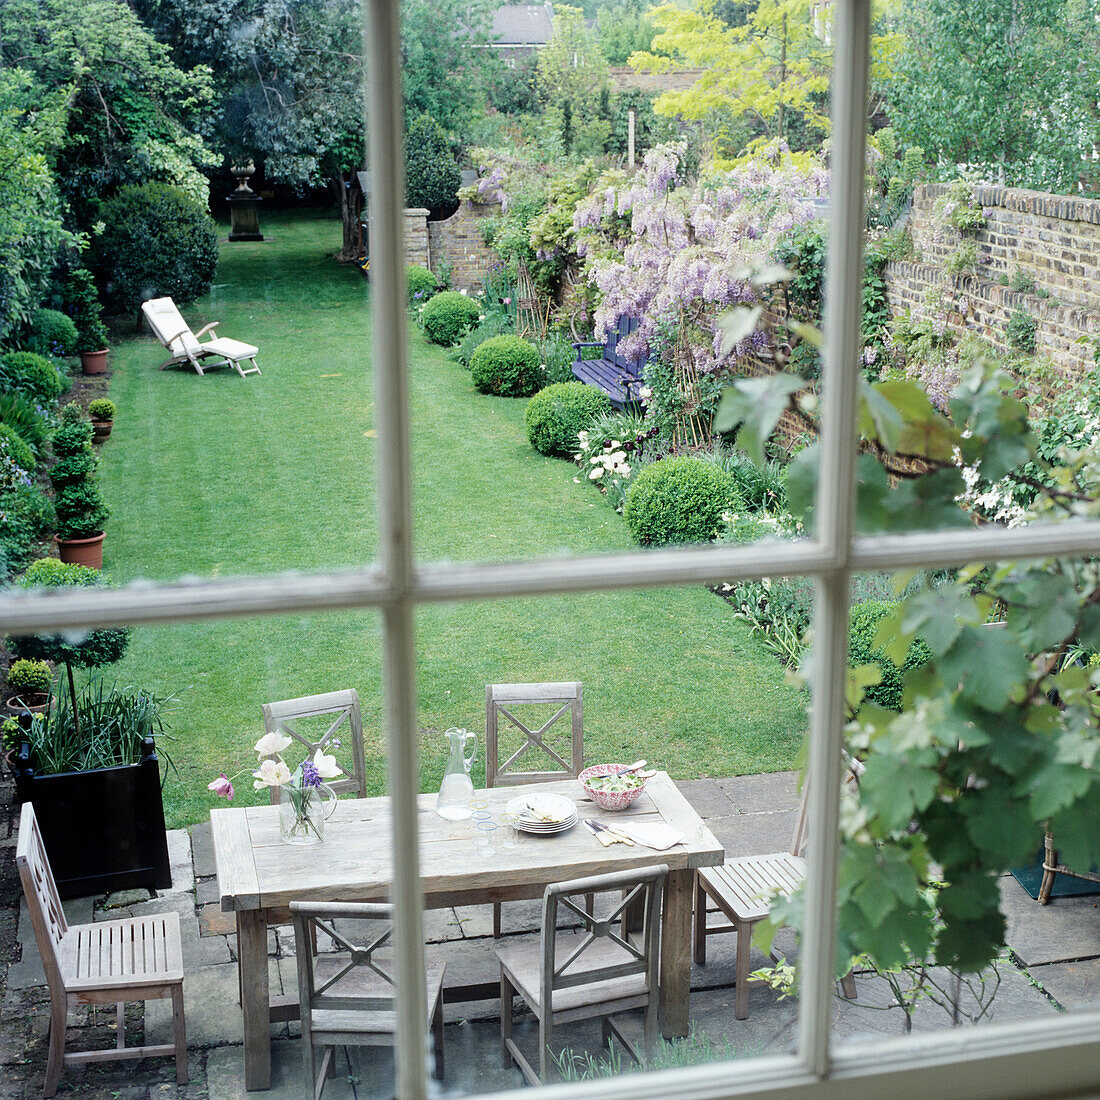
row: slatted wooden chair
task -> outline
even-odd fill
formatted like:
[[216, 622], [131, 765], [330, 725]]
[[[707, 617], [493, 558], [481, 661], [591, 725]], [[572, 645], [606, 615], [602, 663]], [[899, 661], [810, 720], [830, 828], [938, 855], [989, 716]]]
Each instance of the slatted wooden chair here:
[[[394, 1045], [396, 988], [389, 960], [393, 913], [391, 905], [368, 903], [290, 903], [296, 948], [304, 1066], [308, 1097], [320, 1100], [326, 1078], [331, 1074], [336, 1046]], [[442, 1080], [444, 1071], [442, 983], [446, 966], [433, 964], [426, 967], [428, 1020], [433, 1036], [436, 1079]], [[335, 953], [316, 954], [311, 948], [319, 932], [329, 936], [337, 948]], [[320, 1068], [316, 1059], [316, 1047], [325, 1049]]]
[[1049, 903], [1057, 874], [1063, 874], [1100, 884], [1100, 870], [1094, 868], [1088, 871], [1072, 869], [1061, 861], [1053, 836], [1048, 831], [1044, 837], [1044, 858], [1043, 862], [1044, 872], [1037, 899], [1039, 903], [1045, 905]]
[[[653, 1055], [657, 1034], [659, 947], [662, 902], [669, 868], [660, 865], [637, 871], [620, 872], [551, 885], [544, 891], [541, 942], [497, 949], [501, 970], [501, 1025], [502, 1065], [507, 1069], [514, 1060], [530, 1085], [548, 1081], [554, 1026], [582, 1019], [601, 1018], [604, 1044], [614, 1035], [636, 1062], [641, 1062], [637, 1050], [624, 1036], [613, 1016], [632, 1009], [645, 1009], [644, 1042], [647, 1059]], [[512, 1036], [513, 998], [518, 993], [539, 1021], [539, 1069], [537, 1073]], [[562, 933], [557, 920], [565, 912], [582, 921], [581, 933]], [[621, 930], [627, 910], [641, 915], [640, 932], [626, 936]], [[581, 895], [595, 895], [598, 914], [587, 911], [576, 902]]]
[[[342, 777], [327, 782], [338, 795], [352, 790], [357, 797], [367, 797], [367, 789], [362, 722], [357, 692], [353, 688], [340, 691], [269, 703], [261, 706], [266, 733], [279, 732], [297, 742], [301, 755], [312, 758], [318, 749], [337, 757], [337, 764], [343, 772]], [[308, 728], [311, 720], [330, 715], [335, 717], [319, 736]], [[278, 790], [271, 788], [272, 802], [278, 801]], [[351, 771], [347, 770], [349, 759]]]
[[[50, 992], [51, 1010], [48, 1035], [49, 1048], [43, 1092], [45, 1099], [55, 1095], [63, 1066], [93, 1062], [157, 1056], [175, 1056], [177, 1083], [187, 1084], [188, 1075], [183, 996], [183, 972], [179, 920], [175, 912], [70, 926], [63, 912], [32, 804], [23, 804], [17, 846], [16, 861]], [[106, 1050], [65, 1052], [66, 1020], [70, 1004], [115, 1004], [117, 1008], [117, 1046]], [[126, 1047], [123, 1009], [126, 1002], [170, 997], [173, 1005], [174, 1044]]]
[[[583, 769], [583, 706], [581, 682], [549, 682], [530, 684], [486, 684], [486, 787], [493, 787], [576, 778]], [[568, 758], [547, 742], [548, 731], [567, 714], [570, 720], [570, 737]], [[502, 717], [522, 735], [522, 744], [501, 762], [500, 739]], [[530, 755], [545, 755], [557, 768], [538, 770], [511, 771], [511, 767]], [[539, 724], [519, 716], [521, 708], [536, 707], [541, 718], [549, 708], [553, 708], [549, 718]], [[499, 938], [501, 931], [501, 903], [493, 903], [493, 936]]]
[[[174, 365], [190, 364], [200, 376], [212, 366], [232, 365], [242, 377], [261, 372], [256, 363], [258, 347], [239, 341], [217, 336], [202, 343], [200, 338], [218, 326], [219, 322], [209, 323], [197, 333], [193, 333], [171, 298], [165, 297], [144, 302], [141, 308], [152, 330], [172, 357], [159, 367], [163, 370]], [[241, 363], [250, 363], [246, 370]]]
[[[693, 954], [696, 964], [705, 965], [707, 936], [733, 931], [737, 936], [735, 971], [735, 1017], [742, 1020], [748, 1017], [749, 972], [752, 933], [756, 924], [768, 916], [773, 900], [778, 896], [789, 896], [802, 882], [805, 876], [804, 852], [807, 839], [807, 804], [809, 780], [803, 784], [790, 851], [730, 859], [720, 866], [701, 868], [696, 872], [694, 893]], [[853, 976], [849, 972], [841, 981], [845, 996], [854, 999], [857, 993]], [[851, 785], [862, 766], [855, 760], [849, 762], [846, 780]], [[717, 923], [708, 923], [708, 915], [719, 914], [725, 919]]]

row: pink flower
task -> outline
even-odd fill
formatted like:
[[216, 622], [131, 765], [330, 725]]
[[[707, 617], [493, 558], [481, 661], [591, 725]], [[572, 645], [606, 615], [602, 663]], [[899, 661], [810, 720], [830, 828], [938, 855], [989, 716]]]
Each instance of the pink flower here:
[[511, 297], [505, 297], [503, 300], [503, 304], [507, 306], [511, 304], [512, 300]]
[[208, 784], [208, 789], [212, 791], [219, 797], [224, 797], [228, 800], [232, 800], [234, 796], [234, 788], [232, 783], [224, 773]]

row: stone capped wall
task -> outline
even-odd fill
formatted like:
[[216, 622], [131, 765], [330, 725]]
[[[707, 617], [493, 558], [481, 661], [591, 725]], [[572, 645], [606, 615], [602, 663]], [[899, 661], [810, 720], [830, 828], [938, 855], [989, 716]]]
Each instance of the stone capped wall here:
[[429, 239], [427, 225], [428, 210], [420, 208], [404, 208], [406, 264], [429, 267]]
[[[1011, 315], [1019, 308], [1036, 320], [1036, 353], [1050, 358], [1053, 367], [1041, 378], [1027, 380], [1037, 397], [1044, 400], [1095, 368], [1091, 343], [1075, 343], [1079, 336], [1100, 336], [1100, 200], [1050, 195], [1026, 190], [980, 185], [975, 193], [986, 214], [986, 226], [971, 235], [977, 246], [978, 272], [950, 278], [943, 270], [943, 262], [957, 249], [957, 239], [951, 234], [938, 235], [932, 217], [932, 205], [947, 187], [939, 183], [916, 188], [909, 223], [917, 258], [889, 263], [885, 271], [891, 314], [925, 318], [931, 313], [925, 297], [934, 287], [943, 287], [960, 306], [947, 317], [954, 329], [973, 331], [1002, 352], [1010, 352], [1005, 332]], [[1012, 290], [996, 281], [999, 275], [1011, 278], [1019, 269], [1032, 277], [1036, 287], [1051, 297]]]
[[454, 215], [443, 221], [426, 223], [431, 270], [439, 275], [442, 264], [450, 264], [451, 285], [458, 289], [477, 289], [483, 287], [486, 272], [495, 255], [484, 243], [485, 220], [500, 214], [500, 205], [496, 203], [472, 203], [464, 199]]

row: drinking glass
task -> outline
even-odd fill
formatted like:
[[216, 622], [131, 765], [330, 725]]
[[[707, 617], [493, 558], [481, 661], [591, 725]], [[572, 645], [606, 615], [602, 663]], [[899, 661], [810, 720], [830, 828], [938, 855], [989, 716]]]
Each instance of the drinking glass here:
[[497, 844], [496, 835], [498, 828], [493, 821], [478, 821], [475, 827], [475, 849], [478, 855], [484, 858], [490, 858], [494, 853]]
[[520, 837], [520, 832], [518, 827], [519, 815], [512, 813], [502, 813], [500, 817], [502, 848], [511, 849], [517, 847]]

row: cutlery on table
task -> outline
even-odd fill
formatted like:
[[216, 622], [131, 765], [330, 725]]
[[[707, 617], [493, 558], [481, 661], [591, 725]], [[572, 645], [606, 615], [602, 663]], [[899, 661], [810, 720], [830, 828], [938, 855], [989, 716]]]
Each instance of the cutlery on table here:
[[532, 803], [528, 802], [525, 808], [529, 815], [535, 820], [548, 823], [555, 823], [560, 820], [552, 814], [543, 811], [539, 811]]
[[592, 821], [586, 819], [585, 822], [586, 825], [597, 840], [605, 847], [610, 846], [614, 841], [607, 835], [596, 828]]
[[602, 822], [592, 819], [585, 819], [585, 823], [600, 835], [606, 835], [610, 837], [612, 842], [619, 842], [627, 844], [629, 846], [634, 846], [634, 841], [628, 836], [614, 829]]
[[621, 776], [635, 772], [646, 767], [647, 762], [645, 759], [641, 759], [630, 765], [609, 773], [604, 778], [612, 778]]

